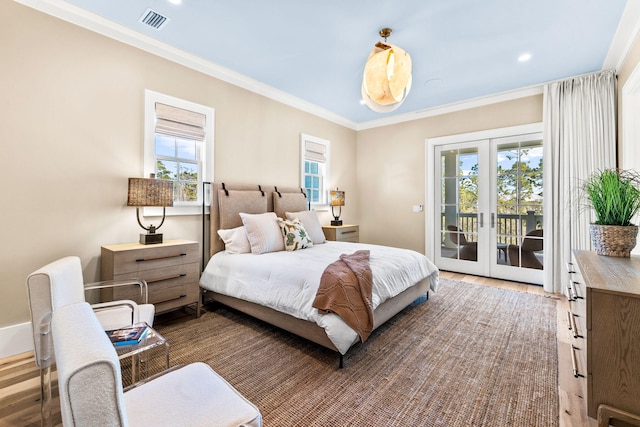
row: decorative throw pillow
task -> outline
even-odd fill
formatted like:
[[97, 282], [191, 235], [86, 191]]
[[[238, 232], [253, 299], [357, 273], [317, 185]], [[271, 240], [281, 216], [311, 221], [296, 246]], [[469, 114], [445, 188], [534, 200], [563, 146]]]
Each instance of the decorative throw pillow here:
[[313, 246], [313, 243], [307, 232], [301, 222], [298, 218], [291, 220], [284, 220], [280, 218], [276, 218], [284, 238], [284, 244], [286, 251], [293, 251], [308, 248]]
[[272, 212], [268, 212], [260, 214], [253, 214], [239, 213], [243, 222], [247, 237], [249, 241], [252, 253], [259, 254], [270, 252], [282, 251], [285, 249], [282, 235], [277, 222], [276, 214]]
[[232, 229], [220, 230], [216, 231], [220, 237], [223, 241], [225, 245], [225, 250], [230, 253], [251, 253], [251, 248], [249, 240], [248, 240], [244, 226], [240, 226]]
[[314, 245], [315, 244], [320, 244], [325, 243], [326, 239], [323, 231], [318, 219], [317, 213], [314, 211], [302, 211], [298, 212], [286, 212], [285, 214], [288, 220], [299, 218], [304, 227], [307, 231]]

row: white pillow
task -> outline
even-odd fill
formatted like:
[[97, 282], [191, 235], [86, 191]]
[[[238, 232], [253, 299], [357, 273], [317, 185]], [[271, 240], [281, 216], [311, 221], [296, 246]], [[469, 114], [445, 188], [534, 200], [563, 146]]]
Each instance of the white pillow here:
[[280, 218], [276, 218], [281, 230], [284, 240], [285, 251], [293, 251], [313, 247], [313, 242], [302, 224], [298, 218], [291, 220], [284, 220]]
[[284, 251], [284, 240], [279, 226], [277, 222], [277, 215], [273, 212], [259, 214], [252, 214], [240, 213], [251, 248], [251, 252], [255, 254], [260, 254], [269, 252]]
[[310, 211], [290, 212], [284, 212], [288, 220], [299, 218], [302, 224], [311, 238], [313, 244], [320, 244], [325, 242], [326, 240], [324, 233], [318, 219], [316, 211]]
[[225, 250], [230, 253], [251, 253], [251, 248], [249, 240], [248, 240], [244, 226], [240, 226], [232, 229], [223, 229], [216, 231], [225, 244]]

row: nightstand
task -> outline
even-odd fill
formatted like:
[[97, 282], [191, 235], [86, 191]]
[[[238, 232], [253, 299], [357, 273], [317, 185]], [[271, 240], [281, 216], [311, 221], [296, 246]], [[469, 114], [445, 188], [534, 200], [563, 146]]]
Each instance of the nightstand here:
[[353, 242], [358, 243], [359, 241], [359, 225], [350, 225], [332, 226], [328, 225], [322, 227], [326, 240], [333, 241]]
[[[168, 240], [161, 244], [145, 245], [137, 243], [106, 245], [101, 247], [101, 274], [102, 280], [117, 280], [133, 278], [144, 279], [148, 285], [148, 302], [155, 305], [156, 314], [195, 304], [196, 308], [196, 316], [200, 315], [199, 265], [200, 258], [198, 242], [185, 240]], [[129, 287], [115, 287], [101, 290], [103, 300], [118, 300], [125, 299], [138, 300], [136, 292]]]

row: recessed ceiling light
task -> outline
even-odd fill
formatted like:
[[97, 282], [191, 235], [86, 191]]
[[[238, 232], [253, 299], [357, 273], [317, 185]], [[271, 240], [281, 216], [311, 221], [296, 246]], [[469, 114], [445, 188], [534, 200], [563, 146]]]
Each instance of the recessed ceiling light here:
[[182, 3], [182, 0], [169, 0], [169, 2], [173, 4], [178, 5]]
[[518, 61], [521, 62], [526, 62], [530, 60], [532, 56], [530, 53], [523, 53], [518, 57]]

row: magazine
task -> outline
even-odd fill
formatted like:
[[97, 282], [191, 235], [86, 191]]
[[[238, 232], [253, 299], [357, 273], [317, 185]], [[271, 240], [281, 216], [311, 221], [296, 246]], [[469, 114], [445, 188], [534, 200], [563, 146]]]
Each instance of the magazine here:
[[135, 326], [124, 328], [114, 330], [106, 331], [107, 335], [113, 344], [116, 346], [130, 345], [139, 343], [146, 335], [148, 332], [149, 327], [145, 325], [143, 326]]

